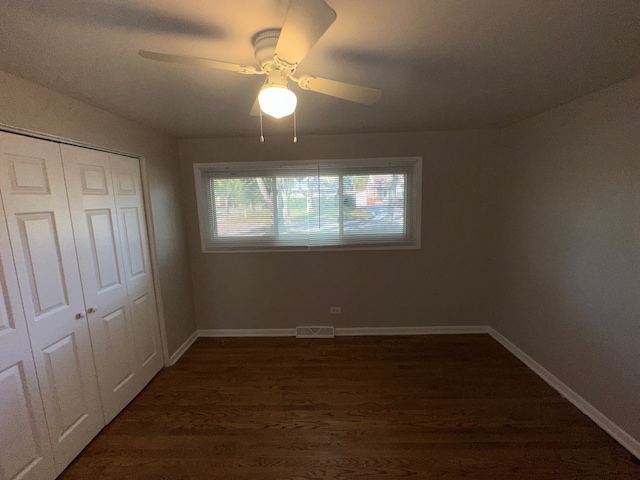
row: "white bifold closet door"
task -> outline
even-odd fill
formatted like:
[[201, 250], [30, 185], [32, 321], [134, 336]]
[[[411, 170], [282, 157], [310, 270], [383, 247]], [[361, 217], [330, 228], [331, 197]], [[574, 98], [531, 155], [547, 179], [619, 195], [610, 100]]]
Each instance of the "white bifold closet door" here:
[[137, 367], [139, 375], [139, 391], [147, 384], [163, 366], [162, 348], [149, 246], [139, 161], [133, 158], [109, 154], [116, 206], [120, 228], [120, 237], [124, 260], [124, 276], [127, 286], [133, 331]]
[[83, 288], [103, 409], [106, 422], [112, 420], [135, 396], [163, 365], [149, 256], [138, 161], [132, 158], [116, 156], [84, 148], [61, 145], [71, 214], [75, 235]]
[[40, 480], [55, 477], [55, 471], [46, 422], [24, 316], [6, 224], [2, 199], [0, 197], [0, 479]]
[[[70, 217], [59, 144], [0, 132], [0, 190], [3, 200], [16, 270], [52, 448], [58, 474], [82, 450], [104, 425], [77, 258], [73, 231]], [[15, 454], [18, 449], [11, 444], [9, 456]]]
[[137, 159], [6, 133], [0, 133], [0, 479], [49, 479], [60, 473], [82, 450], [100, 430], [132, 400], [162, 367], [163, 361], [139, 164]]

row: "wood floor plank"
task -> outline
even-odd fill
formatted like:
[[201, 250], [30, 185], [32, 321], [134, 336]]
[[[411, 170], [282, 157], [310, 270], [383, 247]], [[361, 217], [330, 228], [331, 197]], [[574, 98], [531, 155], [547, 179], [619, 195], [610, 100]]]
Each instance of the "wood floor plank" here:
[[254, 338], [199, 339], [175, 366], [161, 371], [140, 395], [106, 428], [60, 476], [61, 480], [88, 479], [219, 479], [223, 480], [344, 479], [536, 479], [640, 479], [640, 462], [514, 357], [487, 335], [439, 335], [408, 337], [339, 337], [334, 339]]

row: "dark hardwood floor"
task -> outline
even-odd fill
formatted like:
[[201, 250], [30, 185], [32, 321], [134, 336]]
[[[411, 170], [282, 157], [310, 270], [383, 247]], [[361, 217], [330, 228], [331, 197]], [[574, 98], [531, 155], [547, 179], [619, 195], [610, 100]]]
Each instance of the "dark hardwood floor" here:
[[640, 479], [640, 462], [508, 352], [488, 335], [436, 335], [407, 337], [344, 337], [306, 340], [286, 338], [199, 339], [174, 367], [161, 371], [145, 390], [107, 427], [62, 474], [60, 479], [210, 479], [233, 480], [336, 479], [615, 479]]

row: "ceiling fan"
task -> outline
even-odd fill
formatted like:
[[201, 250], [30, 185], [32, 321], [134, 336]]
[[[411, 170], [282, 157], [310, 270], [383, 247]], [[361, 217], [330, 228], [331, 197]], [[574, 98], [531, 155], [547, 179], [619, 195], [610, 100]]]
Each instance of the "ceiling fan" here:
[[149, 59], [173, 63], [201, 66], [251, 75], [266, 75], [267, 79], [262, 87], [251, 111], [251, 115], [258, 115], [262, 112], [276, 118], [281, 118], [294, 113], [298, 99], [288, 86], [289, 80], [298, 84], [301, 89], [312, 91], [365, 105], [373, 104], [381, 98], [382, 92], [377, 89], [345, 83], [310, 75], [293, 76], [297, 67], [315, 44], [336, 19], [336, 13], [322, 0], [291, 0], [282, 29], [265, 30], [255, 35], [253, 43], [255, 57], [259, 64], [259, 68], [192, 56], [186, 56], [140, 50], [139, 55]]

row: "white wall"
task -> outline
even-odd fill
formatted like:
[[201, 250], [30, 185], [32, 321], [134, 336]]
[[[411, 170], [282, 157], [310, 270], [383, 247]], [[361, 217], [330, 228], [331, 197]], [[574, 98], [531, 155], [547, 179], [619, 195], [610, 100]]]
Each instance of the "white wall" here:
[[[292, 328], [298, 325], [334, 325], [338, 327], [384, 327], [488, 324], [493, 310], [493, 291], [491, 287], [494, 270], [495, 210], [492, 206], [495, 199], [494, 172], [500, 135], [494, 131], [312, 136], [301, 135], [296, 145], [289, 137], [268, 137], [263, 145], [255, 138], [180, 140], [180, 151], [188, 224], [198, 326], [202, 329]], [[203, 254], [200, 250], [192, 163], [210, 162], [327, 159], [378, 157], [386, 156], [423, 156], [422, 246], [421, 250], [375, 251], [229, 253]], [[342, 315], [329, 315], [329, 306], [342, 306]]]
[[169, 352], [174, 352], [195, 330], [191, 280], [181, 204], [178, 155], [176, 140], [159, 132], [82, 103], [6, 73], [0, 72], [0, 124], [26, 129], [96, 146], [144, 156], [147, 165], [160, 274], [160, 287], [166, 321]]
[[505, 131], [505, 185], [503, 239], [499, 310], [494, 327], [633, 437], [640, 442], [640, 80], [639, 76], [522, 122]]

